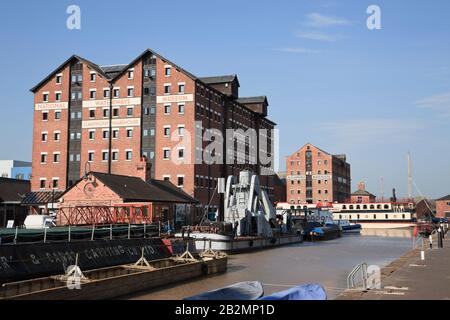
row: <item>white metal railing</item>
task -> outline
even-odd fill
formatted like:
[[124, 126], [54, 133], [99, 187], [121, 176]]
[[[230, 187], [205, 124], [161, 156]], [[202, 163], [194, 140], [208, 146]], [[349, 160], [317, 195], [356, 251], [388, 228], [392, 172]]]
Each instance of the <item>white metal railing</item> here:
[[357, 265], [350, 273], [347, 278], [347, 285], [349, 290], [354, 289], [358, 286], [360, 282], [356, 282], [356, 276], [361, 273], [361, 279], [363, 287], [363, 291], [367, 289], [368, 281], [368, 275], [367, 271], [368, 267], [367, 263], [363, 263], [358, 265]]

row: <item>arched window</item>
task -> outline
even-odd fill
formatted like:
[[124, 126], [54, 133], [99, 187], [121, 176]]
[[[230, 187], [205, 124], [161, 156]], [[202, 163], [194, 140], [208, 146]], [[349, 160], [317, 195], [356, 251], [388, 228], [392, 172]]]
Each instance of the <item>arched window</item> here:
[[351, 204], [349, 207], [350, 210], [353, 210], [354, 208], [353, 204], [352, 206]]
[[345, 206], [344, 204], [342, 207], [343, 210], [346, 210], [347, 208], [346, 204]]
[[389, 205], [385, 204], [387, 205], [384, 205], [384, 209], [388, 210], [389, 209]]
[[373, 210], [375, 209], [375, 206], [374, 205], [370, 205], [370, 209]]

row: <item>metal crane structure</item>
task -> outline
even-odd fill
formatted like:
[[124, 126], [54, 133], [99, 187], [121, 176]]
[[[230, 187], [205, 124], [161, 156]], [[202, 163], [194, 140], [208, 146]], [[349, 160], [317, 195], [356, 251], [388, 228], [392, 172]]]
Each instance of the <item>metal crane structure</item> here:
[[235, 228], [236, 236], [250, 236], [273, 237], [273, 229], [277, 228], [276, 217], [276, 211], [271, 202], [266, 192], [261, 189], [258, 176], [249, 171], [240, 171], [239, 181], [235, 181], [235, 176], [229, 176], [227, 180], [224, 202], [225, 223], [231, 223]]

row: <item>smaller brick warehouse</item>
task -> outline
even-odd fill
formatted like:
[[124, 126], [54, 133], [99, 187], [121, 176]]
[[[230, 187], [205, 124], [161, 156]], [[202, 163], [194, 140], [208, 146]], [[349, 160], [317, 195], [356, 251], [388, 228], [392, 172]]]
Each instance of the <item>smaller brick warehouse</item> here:
[[191, 215], [193, 205], [198, 202], [185, 192], [168, 181], [152, 179], [145, 181], [137, 177], [110, 174], [95, 172], [90, 172], [76, 183], [58, 198], [59, 206], [57, 221], [57, 225], [78, 225], [120, 223], [141, 223], [168, 222], [183, 225], [193, 221], [195, 217]]

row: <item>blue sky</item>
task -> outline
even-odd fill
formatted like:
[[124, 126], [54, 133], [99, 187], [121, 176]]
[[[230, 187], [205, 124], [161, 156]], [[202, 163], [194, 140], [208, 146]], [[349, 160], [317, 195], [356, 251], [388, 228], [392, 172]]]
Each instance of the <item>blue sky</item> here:
[[[346, 153], [352, 166], [353, 187], [363, 179], [372, 193], [380, 194], [380, 177], [384, 176], [386, 195], [395, 187], [401, 196], [407, 193], [406, 153], [412, 151], [416, 192], [436, 198], [450, 193], [450, 34], [450, 1], [365, 0], [229, 1], [202, 0], [192, 1], [25, 1], [3, 2], [0, 14], [0, 65], [0, 93], [2, 113], [0, 119], [0, 159], [31, 159], [33, 99], [29, 89], [72, 54], [76, 53], [99, 64], [128, 63], [148, 46], [199, 76], [237, 73], [241, 83], [241, 95], [267, 95], [270, 103], [270, 117], [279, 124], [281, 139], [281, 161], [309, 141], [332, 153]], [[80, 5], [82, 14], [82, 29], [70, 31], [66, 27], [66, 8], [72, 4]], [[367, 7], [372, 4], [380, 5], [382, 16], [382, 30], [367, 30]]]

